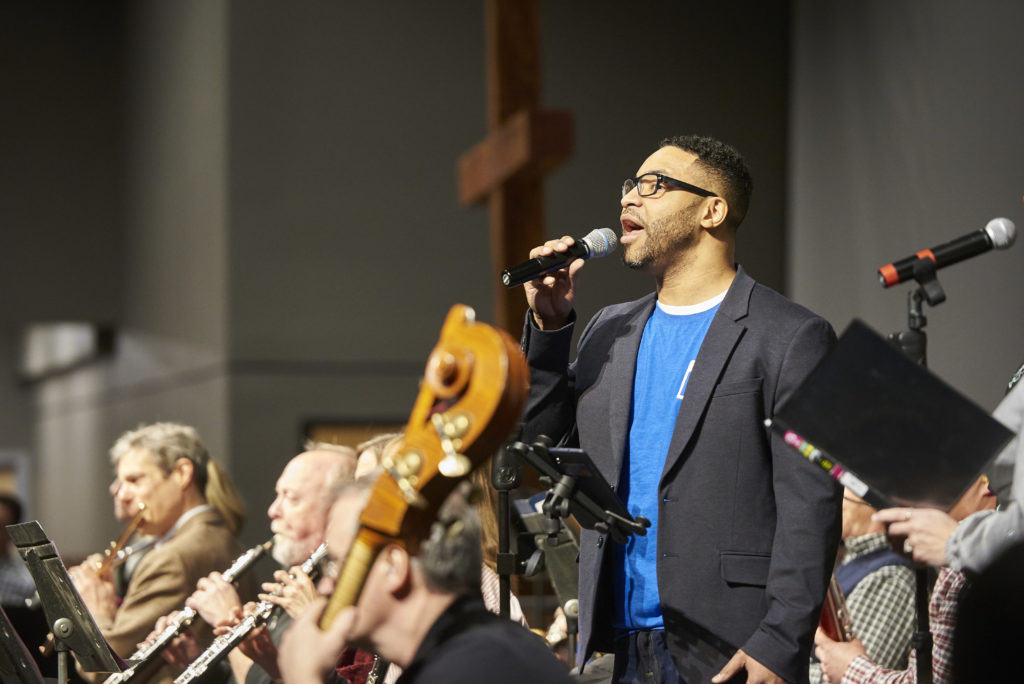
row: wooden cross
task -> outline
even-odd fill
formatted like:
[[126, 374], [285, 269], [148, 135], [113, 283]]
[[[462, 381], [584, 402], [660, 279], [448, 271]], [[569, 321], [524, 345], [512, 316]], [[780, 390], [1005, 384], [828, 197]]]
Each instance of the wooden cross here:
[[457, 165], [459, 200], [464, 205], [476, 205], [488, 200], [490, 211], [491, 257], [495, 287], [494, 324], [519, 337], [526, 309], [525, 299], [519, 287], [505, 288], [498, 277], [502, 270], [527, 258], [529, 249], [544, 242], [544, 203], [542, 177], [570, 156], [573, 148], [573, 117], [567, 110], [540, 110], [540, 20], [537, 0], [485, 0], [485, 18], [487, 63], [488, 137], [461, 156]]

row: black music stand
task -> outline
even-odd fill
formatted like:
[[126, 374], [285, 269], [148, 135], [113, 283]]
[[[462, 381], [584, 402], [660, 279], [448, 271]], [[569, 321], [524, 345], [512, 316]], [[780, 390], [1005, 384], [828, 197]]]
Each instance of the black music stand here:
[[[530, 446], [517, 441], [508, 448], [520, 458], [530, 464], [540, 475], [541, 482], [548, 490], [541, 511], [552, 521], [573, 515], [582, 527], [607, 534], [617, 543], [624, 544], [632, 534], [644, 535], [651, 522], [639, 515], [635, 520], [584, 451], [578, 449], [553, 447], [549, 438], [542, 436]], [[551, 531], [558, 531], [553, 525]]]
[[34, 579], [47, 622], [53, 632], [58, 660], [58, 684], [66, 684], [69, 677], [68, 651], [74, 651], [82, 668], [88, 672], [114, 673], [122, 671], [124, 663], [113, 653], [74, 586], [53, 543], [47, 538], [37, 520], [7, 526], [10, 537]]
[[43, 684], [44, 680], [38, 667], [25, 645], [10, 622], [5, 611], [0, 606], [0, 681], [5, 683], [24, 684]]
[[[547, 489], [541, 509], [544, 516], [543, 529], [551, 540], [543, 545], [562, 546], [565, 542], [559, 539], [566, 525], [561, 520], [573, 515], [581, 527], [607, 534], [617, 543], [624, 544], [632, 534], [644, 536], [651, 522], [640, 515], [634, 519], [585, 452], [579, 449], [553, 447], [550, 438], [541, 435], [537, 441], [529, 445], [517, 441], [506, 445], [506, 450], [531, 466], [539, 473], [541, 484]], [[562, 608], [566, 615], [570, 649], [570, 666], [574, 665], [576, 623], [578, 615], [578, 603], [575, 598], [563, 600]]]

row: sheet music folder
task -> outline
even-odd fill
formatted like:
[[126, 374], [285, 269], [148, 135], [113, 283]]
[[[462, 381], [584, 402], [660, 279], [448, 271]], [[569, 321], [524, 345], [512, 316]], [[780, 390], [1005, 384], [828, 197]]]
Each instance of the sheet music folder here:
[[[819, 450], [819, 464], [838, 478], [844, 470], [868, 487], [867, 500], [877, 507], [900, 506], [929, 506], [948, 511], [1015, 434], [925, 368], [916, 364], [860, 320], [854, 320], [840, 337], [837, 344], [777, 412], [770, 423], [813, 462], [809, 449]], [[799, 437], [806, 441], [802, 448], [798, 443]]]

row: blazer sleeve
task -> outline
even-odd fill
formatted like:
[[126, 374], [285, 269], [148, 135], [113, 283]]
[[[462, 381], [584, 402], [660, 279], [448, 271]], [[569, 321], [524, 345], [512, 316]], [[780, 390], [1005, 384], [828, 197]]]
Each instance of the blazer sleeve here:
[[561, 329], [553, 331], [542, 331], [534, 324], [532, 312], [527, 311], [521, 345], [527, 360], [530, 374], [530, 390], [522, 418], [522, 441], [533, 442], [540, 435], [548, 436], [557, 444], [564, 444], [574, 431], [576, 410], [574, 394], [573, 371], [569, 361], [571, 345], [576, 317], [575, 311], [569, 323]]

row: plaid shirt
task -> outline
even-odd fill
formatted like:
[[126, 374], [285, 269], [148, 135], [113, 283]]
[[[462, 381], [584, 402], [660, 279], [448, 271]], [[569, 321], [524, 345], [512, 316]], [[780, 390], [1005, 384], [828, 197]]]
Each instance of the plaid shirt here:
[[[930, 627], [934, 642], [932, 653], [933, 684], [948, 684], [951, 680], [952, 640], [955, 625], [958, 597], [966, 582], [964, 575], [945, 566], [940, 572], [933, 591], [929, 607]], [[852, 661], [841, 680], [841, 684], [912, 684], [917, 682], [916, 655], [915, 651], [910, 654], [908, 668], [903, 670], [886, 669], [873, 663], [864, 656], [859, 656]]]
[[[911, 568], [900, 565], [888, 565], [875, 570], [861, 580], [845, 599], [854, 635], [863, 642], [869, 659], [883, 667], [900, 669], [906, 666], [915, 623], [915, 573]], [[841, 565], [847, 565], [881, 549], [889, 549], [888, 537], [880, 533], [851, 538], [844, 541], [846, 551]], [[818, 684], [822, 681], [820, 664], [815, 660], [809, 670], [809, 684]]]

